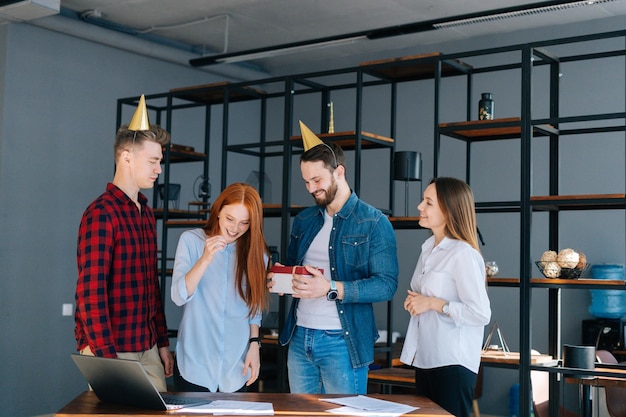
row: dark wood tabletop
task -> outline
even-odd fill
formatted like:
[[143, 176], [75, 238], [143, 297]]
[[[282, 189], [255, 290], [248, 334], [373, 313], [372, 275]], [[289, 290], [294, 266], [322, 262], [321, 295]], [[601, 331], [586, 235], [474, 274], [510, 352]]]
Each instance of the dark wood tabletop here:
[[[339, 416], [339, 414], [332, 414], [325, 411], [341, 406], [320, 400], [327, 398], [336, 398], [347, 397], [351, 395], [322, 395], [278, 393], [176, 393], [176, 394], [220, 400], [229, 400], [259, 402], [272, 402], [275, 416], [288, 417], [319, 416]], [[118, 416], [122, 415], [139, 417], [146, 416], [164, 415], [182, 417], [199, 417], [212, 414], [187, 413], [179, 411], [159, 411], [101, 402], [92, 391], [87, 391], [82, 393], [56, 413], [54, 417], [95, 417]], [[419, 408], [404, 416], [450, 416], [447, 412], [427, 398], [410, 395], [396, 395], [368, 394], [368, 397], [377, 398], [417, 407]]]

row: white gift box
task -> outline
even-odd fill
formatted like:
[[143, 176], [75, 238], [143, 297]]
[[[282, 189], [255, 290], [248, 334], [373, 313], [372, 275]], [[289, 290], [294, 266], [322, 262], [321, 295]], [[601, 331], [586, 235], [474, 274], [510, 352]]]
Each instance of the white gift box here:
[[[313, 276], [306, 269], [304, 266], [283, 266], [273, 265], [270, 270], [273, 274], [273, 280], [274, 284], [271, 289], [271, 293], [292, 294], [294, 293], [292, 286], [293, 274], [297, 274], [305, 276]], [[318, 270], [323, 274], [323, 269]]]

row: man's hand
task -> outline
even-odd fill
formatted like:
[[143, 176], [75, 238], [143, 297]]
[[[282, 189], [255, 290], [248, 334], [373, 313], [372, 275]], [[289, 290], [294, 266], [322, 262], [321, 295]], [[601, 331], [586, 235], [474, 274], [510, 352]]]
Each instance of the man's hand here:
[[307, 265], [305, 267], [308, 272], [313, 276], [294, 274], [292, 282], [294, 291], [293, 298], [307, 298], [309, 299], [325, 297], [330, 289], [330, 283], [318, 269], [319, 268]]
[[159, 354], [164, 367], [165, 378], [172, 376], [174, 372], [174, 360], [172, 355], [168, 347], [160, 347], [159, 350]]

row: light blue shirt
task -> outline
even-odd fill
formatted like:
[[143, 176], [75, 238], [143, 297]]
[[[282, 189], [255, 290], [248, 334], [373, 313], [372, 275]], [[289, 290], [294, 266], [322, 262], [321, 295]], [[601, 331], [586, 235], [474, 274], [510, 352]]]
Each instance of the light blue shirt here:
[[184, 305], [183, 317], [179, 326], [176, 356], [180, 372], [185, 380], [207, 388], [211, 391], [233, 392], [239, 390], [249, 378], [249, 373], [243, 374], [244, 359], [248, 350], [251, 324], [261, 325], [261, 313], [248, 318], [249, 309], [235, 287], [236, 242], [228, 245], [223, 251], [216, 253], [193, 294], [188, 294], [184, 277], [202, 255], [206, 236], [202, 229], [194, 229], [181, 234], [176, 251], [171, 292], [172, 301], [180, 306]]

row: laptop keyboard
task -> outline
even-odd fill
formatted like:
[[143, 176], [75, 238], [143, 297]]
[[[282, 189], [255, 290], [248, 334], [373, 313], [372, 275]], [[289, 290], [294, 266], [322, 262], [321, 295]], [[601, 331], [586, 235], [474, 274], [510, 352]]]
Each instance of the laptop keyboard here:
[[162, 397], [166, 404], [171, 405], [182, 405], [182, 406], [186, 405], [202, 403], [209, 402], [200, 398], [186, 397], [172, 395], [168, 395], [162, 394]]

